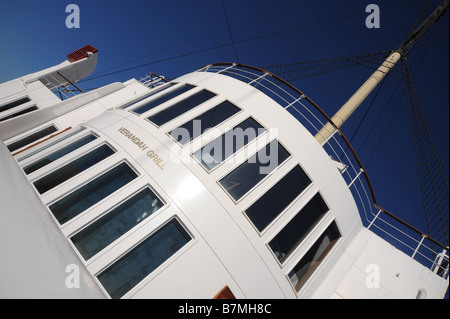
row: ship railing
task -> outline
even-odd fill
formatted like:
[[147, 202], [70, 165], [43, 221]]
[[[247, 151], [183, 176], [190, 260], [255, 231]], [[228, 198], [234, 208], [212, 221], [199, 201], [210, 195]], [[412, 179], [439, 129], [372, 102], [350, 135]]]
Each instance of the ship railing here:
[[293, 115], [314, 136], [329, 122], [334, 128], [333, 134], [322, 146], [336, 164], [354, 197], [364, 226], [381, 236], [391, 244], [433, 271], [438, 275], [447, 279], [449, 259], [448, 247], [415, 228], [380, 206], [377, 202], [374, 190], [368, 174], [353, 148], [343, 133], [320, 107], [306, 95], [292, 85], [276, 75], [263, 69], [246, 65], [233, 63], [215, 63], [204, 66], [196, 72], [209, 72], [221, 74], [238, 79], [256, 88], [270, 97]]
[[153, 88], [157, 86], [161, 85], [169, 81], [162, 76], [160, 76], [152, 72], [151, 72], [138, 80], [144, 85], [149, 88]]

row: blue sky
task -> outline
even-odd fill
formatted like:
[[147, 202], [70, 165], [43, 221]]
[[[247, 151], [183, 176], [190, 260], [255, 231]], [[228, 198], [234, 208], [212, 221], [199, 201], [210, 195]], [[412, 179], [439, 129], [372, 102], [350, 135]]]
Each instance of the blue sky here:
[[[213, 62], [236, 62], [236, 56], [230, 38], [221, 0], [128, 1], [84, 0], [62, 1], [24, 1], [2, 0], [0, 6], [0, 83], [62, 62], [67, 54], [87, 44], [96, 47], [99, 51], [97, 68], [92, 77], [144, 64], [147, 66], [82, 82], [79, 86], [86, 89], [143, 76], [150, 71], [173, 78]], [[368, 1], [350, 0], [337, 1], [333, 0], [225, 0], [226, 7], [239, 61], [253, 66], [266, 66], [378, 52], [397, 48], [411, 28], [427, 1], [388, 0], [372, 0]], [[386, 111], [368, 144], [359, 154], [365, 166], [369, 162], [368, 172], [373, 182], [379, 204], [425, 232], [424, 218], [407, 105], [404, 101], [395, 112], [396, 102]], [[448, 11], [434, 28], [421, 64], [411, 64], [418, 91], [448, 179], [449, 157], [449, 98], [448, 94], [449, 58]], [[293, 82], [331, 116], [373, 72], [366, 68], [354, 68]], [[365, 7], [370, 3], [378, 4], [381, 9], [381, 25], [379, 29], [367, 29]], [[66, 5], [76, 3], [80, 9], [80, 29], [66, 28]], [[374, 117], [380, 112], [397, 83], [395, 79], [388, 79], [374, 106]], [[368, 105], [368, 101], [343, 128], [344, 133], [350, 138]], [[354, 141], [356, 149], [373, 121], [368, 120]], [[420, 42], [409, 56], [409, 61], [418, 61]], [[220, 48], [175, 58], [180, 55], [216, 46]], [[393, 121], [384, 135], [383, 132], [392, 113]], [[372, 154], [381, 136], [384, 136], [372, 160]], [[273, 33], [277, 34], [248, 41], [243, 40]], [[434, 0], [429, 8], [434, 9], [441, 1]]]

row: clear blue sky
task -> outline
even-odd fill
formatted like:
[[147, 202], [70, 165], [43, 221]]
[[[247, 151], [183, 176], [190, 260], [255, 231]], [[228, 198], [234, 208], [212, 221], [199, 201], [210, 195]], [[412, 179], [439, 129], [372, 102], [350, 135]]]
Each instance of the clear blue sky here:
[[[87, 44], [100, 49], [97, 68], [93, 76], [100, 75], [143, 64], [150, 65], [80, 83], [81, 87], [87, 89], [143, 76], [150, 71], [173, 78], [212, 62], [236, 62], [235, 53], [231, 45], [177, 58], [172, 58], [191, 52], [231, 43], [221, 0], [123, 1], [75, 0], [71, 1], [29, 0], [23, 1], [3, 0], [0, 4], [0, 83], [62, 62], [67, 54]], [[237, 53], [241, 63], [257, 66], [263, 66], [355, 55], [395, 49], [408, 33], [427, 1], [387, 0], [362, 1], [358, 0], [225, 0], [226, 6]], [[393, 121], [368, 168], [380, 204], [425, 232], [422, 202], [409, 121], [407, 104], [403, 103], [396, 111]], [[448, 179], [449, 157], [449, 57], [448, 10], [434, 30], [421, 65], [411, 65], [420, 97]], [[319, 104], [331, 116], [373, 71], [364, 68], [356, 68], [297, 81], [293, 84]], [[393, 102], [371, 139], [372, 143], [364, 147], [359, 154], [366, 166], [389, 118], [397, 105]], [[368, 3], [376, 3], [381, 9], [381, 28], [367, 29], [365, 8]], [[65, 24], [67, 14], [64, 8], [72, 2], [80, 7], [80, 29], [68, 29]], [[374, 116], [380, 112], [397, 82], [389, 79], [384, 86], [373, 112]], [[344, 133], [350, 137], [368, 105], [366, 102], [354, 117], [343, 128]], [[355, 142], [356, 147], [374, 120], [367, 120]], [[418, 44], [408, 60], [413, 61], [422, 45]], [[277, 34], [250, 41], [243, 40], [271, 33]], [[441, 1], [434, 0], [429, 8], [434, 9]]]

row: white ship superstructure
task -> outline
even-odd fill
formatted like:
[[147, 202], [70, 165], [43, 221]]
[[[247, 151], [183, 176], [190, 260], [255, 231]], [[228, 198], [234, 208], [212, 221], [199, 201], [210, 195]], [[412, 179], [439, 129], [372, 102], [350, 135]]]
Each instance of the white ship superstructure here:
[[[60, 65], [0, 84], [1, 209], [0, 274], [0, 297], [87, 298], [429, 298], [442, 298], [448, 287], [448, 248], [433, 242], [434, 252], [426, 242], [433, 240], [375, 206], [368, 175], [338, 133], [321, 145], [314, 136], [327, 121], [309, 98], [274, 75], [259, 69], [237, 64], [212, 64], [170, 81], [152, 76], [143, 81], [133, 79], [62, 99], [51, 90], [72, 85], [93, 71], [98, 53], [92, 46], [77, 51]], [[79, 270], [79, 288], [68, 288], [68, 278], [75, 273], [69, 269]]]

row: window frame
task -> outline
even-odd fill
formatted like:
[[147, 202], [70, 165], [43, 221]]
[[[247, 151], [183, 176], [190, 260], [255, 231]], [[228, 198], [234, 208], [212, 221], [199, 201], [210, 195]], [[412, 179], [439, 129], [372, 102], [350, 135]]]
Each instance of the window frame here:
[[[232, 127], [226, 129], [222, 134], [211, 140], [203, 144], [197, 149], [196, 149], [189, 154], [193, 159], [195, 161], [203, 168], [206, 173], [210, 174], [221, 167], [228, 161], [232, 158], [236, 156], [238, 153], [243, 151], [251, 145], [257, 142], [258, 138], [261, 138], [267, 134], [268, 134], [269, 130], [268, 128], [262, 125], [260, 121], [256, 120], [253, 116], [250, 115], [239, 121]], [[193, 155], [202, 149], [206, 146], [213, 142], [222, 137], [229, 132], [230, 132], [236, 128], [244, 122], [249, 119], [252, 119], [256, 123], [264, 130], [261, 134], [257, 135], [254, 139], [250, 141], [241, 148], [237, 150], [215, 166], [211, 169], [206, 168], [198, 158]], [[196, 144], [191, 144], [194, 145]]]
[[[326, 263], [328, 259], [332, 257], [333, 253], [338, 249], [339, 242], [343, 241], [343, 235], [342, 230], [337, 222], [336, 218], [332, 218], [325, 226], [324, 229], [318, 237], [306, 247], [304, 253], [296, 257], [295, 260], [292, 260], [292, 266], [286, 269], [285, 276], [290, 286], [297, 297], [302, 293], [302, 291], [306, 286], [317, 274]], [[289, 275], [302, 260], [310, 251], [311, 249], [325, 233], [331, 227], [335, 227], [335, 229], [339, 235], [337, 238], [330, 242], [330, 243], [319, 256], [322, 258], [319, 262], [311, 272], [306, 274], [298, 281], [296, 285], [301, 284], [298, 291], [292, 282], [292, 281]]]
[[[138, 187], [133, 187], [132, 192], [127, 192], [120, 200], [116, 202], [101, 213], [90, 219], [89, 222], [85, 223], [72, 232], [65, 234], [69, 242], [84, 264], [89, 265], [106, 253], [119, 243], [123, 241], [128, 237], [153, 220], [156, 216], [161, 214], [170, 207], [170, 203], [163, 198], [157, 190], [149, 183], [145, 183], [144, 185], [138, 185]], [[161, 201], [162, 205], [159, 209], [150, 215], [141, 222], [135, 225], [110, 243], [88, 259], [85, 259], [72, 240], [72, 238], [95, 223], [96, 222], [124, 204], [145, 189], [148, 189]]]
[[[243, 109], [234, 103], [227, 99], [216, 103], [211, 107], [201, 112], [197, 115], [190, 119], [185, 121], [181, 124], [177, 125], [173, 128], [168, 130], [165, 134], [170, 138], [182, 148], [187, 147], [193, 143], [197, 140], [201, 139], [203, 135], [207, 133], [212, 129], [217, 128], [222, 126], [234, 117], [239, 116], [243, 111]], [[234, 106], [238, 111], [230, 116], [226, 118], [218, 124], [212, 127], [210, 127], [199, 135], [194, 138], [191, 138], [187, 143], [183, 145], [172, 136], [171, 132], [191, 122], [192, 122], [206, 113], [212, 110], [220, 105], [226, 102], [228, 102]], [[207, 103], [208, 101], [203, 102]], [[193, 154], [193, 152], [189, 154]]]
[[[277, 173], [276, 172], [293, 158], [292, 152], [290, 152], [288, 148], [276, 137], [264, 144], [264, 146], [258, 149], [253, 153], [249, 154], [242, 163], [239, 163], [230, 170], [226, 172], [221, 176], [216, 179], [216, 183], [227, 195], [233, 202], [236, 205], [240, 203], [271, 176]], [[227, 176], [246, 163], [251, 158], [261, 151], [275, 140], [276, 140], [281, 147], [284, 148], [289, 155], [285, 160], [277, 165], [271, 172], [267, 174], [246, 192], [236, 200], [234, 199], [220, 182], [222, 180]], [[249, 143], [239, 151], [244, 151], [245, 149], [250, 143]], [[262, 134], [255, 138], [254, 141], [258, 140], [259, 136], [260, 137], [264, 135]], [[237, 152], [232, 155], [232, 157], [236, 156]], [[269, 131], [267, 131], [263, 134], [268, 134]]]
[[192, 228], [194, 227], [188, 227], [189, 223], [186, 221], [177, 213], [172, 213], [171, 215], [165, 218], [163, 222], [159, 223], [157, 227], [152, 228], [152, 231], [141, 237], [128, 246], [128, 248], [123, 250], [108, 262], [104, 263], [101, 268], [100, 266], [97, 270], [91, 271], [91, 273], [94, 279], [107, 298], [112, 299], [111, 295], [108, 292], [103, 286], [98, 277], [100, 275], [114, 264], [131, 252], [140, 245], [172, 221], [176, 220], [190, 238], [190, 239], [174, 253], [160, 264], [129, 290], [120, 297], [120, 299], [126, 299], [130, 298], [134, 295], [141, 289], [148, 284], [162, 271], [188, 251], [198, 241], [198, 237], [193, 233]]
[[[50, 194], [44, 193], [41, 197], [50, 215], [61, 230], [73, 224], [82, 217], [109, 199], [115, 194], [123, 190], [128, 186], [130, 186], [141, 178], [142, 174], [135, 167], [127, 158], [121, 158], [118, 160], [112, 156], [109, 160], [114, 162], [108, 165], [104, 162], [103, 165], [98, 165], [94, 171], [94, 175], [91, 171], [88, 177], [83, 179], [83, 181], [75, 186], [54, 196], [49, 192]], [[116, 190], [79, 213], [75, 216], [67, 221], [61, 224], [56, 217], [50, 208], [54, 204], [82, 188], [108, 172], [123, 164], [124, 162], [137, 176], [126, 184]], [[49, 196], [52, 195], [49, 200], [44, 200], [44, 196]]]
[[[61, 130], [59, 125], [53, 123], [46, 123], [35, 128], [27, 131], [21, 134], [20, 133], [7, 141], [6, 146], [12, 155], [14, 156], [25, 150], [25, 149], [33, 147], [41, 142], [45, 139], [51, 138], [52, 134], [57, 134]], [[54, 127], [56, 130], [29, 143], [22, 146], [11, 151], [9, 147], [14, 144], [25, 139], [30, 137], [35, 134], [51, 127]]]
[[[304, 245], [309, 239], [323, 223], [330, 214], [331, 214], [332, 210], [329, 205], [325, 198], [321, 193], [319, 189], [310, 195], [305, 201], [301, 207], [287, 220], [266, 240], [265, 245], [281, 268], [285, 267], [297, 253]], [[285, 228], [295, 217], [299, 215], [302, 210], [307, 206], [316, 195], [320, 195], [320, 196], [328, 209], [321, 218], [316, 221], [307, 232], [297, 239], [294, 245], [289, 251], [285, 258], [281, 261], [276, 255], [270, 246], [270, 242], [282, 232]]]
[[121, 105], [116, 108], [117, 109], [128, 111], [133, 113], [139, 115], [138, 113], [132, 112], [132, 110], [127, 108], [131, 107], [135, 104], [142, 102], [146, 99], [158, 94], [165, 90], [175, 86], [176, 85], [180, 83], [174, 82], [168, 82], [151, 89], [151, 92], [147, 92], [141, 96], [136, 98]]
[[[279, 177], [258, 196], [242, 209], [242, 213], [255, 230], [261, 238], [273, 225], [277, 223], [278, 220], [290, 210], [308, 191], [314, 187], [315, 183], [311, 176], [307, 172], [297, 161], [291, 167], [287, 168], [285, 173]], [[310, 180], [311, 182], [282, 210], [261, 230], [258, 229], [247, 214], [247, 210], [263, 197], [264, 197], [267, 192], [273, 188], [294, 169], [297, 167], [298, 165]]]
[[[218, 93], [209, 89], [195, 85], [192, 85], [195, 87], [163, 103], [158, 105], [157, 107], [164, 106], [160, 109], [155, 111], [156, 107], [150, 110], [148, 110], [149, 114], [143, 113], [141, 115], [147, 122], [151, 124], [158, 129], [159, 129], [167, 125], [169, 125], [178, 119], [196, 109], [201, 106], [214, 100], [215, 99], [221, 97]], [[150, 120], [150, 118], [168, 110], [173, 107], [177, 104], [181, 103], [186, 100], [204, 91], [214, 94], [213, 96], [188, 110], [183, 112], [182, 113], [159, 125]], [[183, 96], [189, 92], [191, 94]], [[186, 85], [190, 85], [192, 84], [184, 83]], [[153, 110], [156, 112], [149, 112]]]

